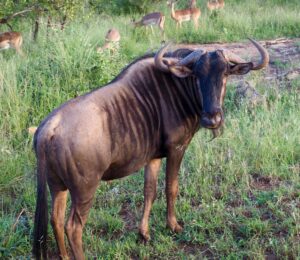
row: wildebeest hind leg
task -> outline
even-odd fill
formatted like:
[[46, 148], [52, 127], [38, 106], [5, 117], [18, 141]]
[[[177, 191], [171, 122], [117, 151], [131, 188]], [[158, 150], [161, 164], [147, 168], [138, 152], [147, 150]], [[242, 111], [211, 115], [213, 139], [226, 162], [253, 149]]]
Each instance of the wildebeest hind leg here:
[[82, 235], [84, 226], [87, 220], [88, 214], [92, 204], [95, 191], [98, 185], [93, 186], [85, 190], [70, 191], [71, 195], [72, 203], [69, 217], [65, 228], [69, 243], [70, 244], [74, 259], [78, 260], [85, 259], [83, 250], [82, 241]]
[[66, 205], [67, 197], [67, 190], [58, 190], [60, 191], [54, 190], [50, 185], [50, 189], [52, 200], [51, 225], [52, 225], [56, 240], [60, 255], [61, 259], [68, 259], [68, 257], [64, 241], [64, 225]]
[[144, 172], [144, 206], [143, 215], [140, 226], [139, 231], [140, 234], [145, 241], [147, 241], [150, 239], [149, 230], [149, 222], [148, 224], [151, 208], [153, 203], [156, 197], [157, 179], [161, 164], [161, 159], [154, 159], [147, 165], [146, 166]]

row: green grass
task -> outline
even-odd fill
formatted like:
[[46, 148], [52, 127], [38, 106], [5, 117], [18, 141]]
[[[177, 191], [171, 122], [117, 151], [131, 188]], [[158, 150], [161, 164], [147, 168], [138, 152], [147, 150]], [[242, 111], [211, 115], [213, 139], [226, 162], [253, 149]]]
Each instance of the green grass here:
[[[166, 205], [164, 191], [164, 174], [162, 169], [159, 180], [158, 197], [153, 207], [150, 224], [152, 241], [145, 245], [138, 242], [137, 227], [141, 217], [143, 202], [143, 173], [139, 172], [124, 179], [115, 181], [110, 184], [102, 183], [97, 191], [94, 205], [84, 232], [85, 251], [88, 259], [126, 259], [130, 257], [142, 259], [185, 259], [214, 258], [239, 259], [243, 258], [263, 259], [267, 256], [276, 256], [281, 259], [296, 259], [300, 257], [300, 109], [299, 104], [300, 98], [299, 79], [287, 89], [278, 90], [278, 86], [261, 81], [261, 75], [254, 72], [248, 78], [257, 81], [259, 90], [267, 99], [266, 104], [252, 109], [244, 104], [237, 108], [234, 104], [234, 86], [229, 84], [226, 99], [226, 130], [222, 136], [209, 143], [211, 135], [207, 130], [199, 131], [188, 148], [180, 172], [180, 192], [177, 203], [177, 216], [184, 224], [184, 233], [173, 234], [165, 228]], [[24, 50], [27, 58], [19, 58], [11, 49], [0, 54], [0, 259], [30, 258], [35, 200], [35, 160], [32, 148], [32, 137], [27, 134], [27, 127], [39, 124], [44, 117], [57, 106], [69, 99], [87, 92], [108, 82], [133, 58], [147, 51], [159, 48], [161, 39], [158, 31], [154, 36], [140, 28], [133, 32], [129, 24], [129, 17], [104, 18], [98, 17], [85, 22], [72, 22], [64, 32], [51, 32], [48, 39], [43, 27], [37, 43], [31, 42], [29, 24], [19, 24], [24, 33]], [[272, 1], [254, 1], [230, 1], [224, 10], [211, 17], [205, 10], [203, 1], [199, 3], [203, 12], [202, 25], [197, 33], [187, 23], [182, 30], [175, 32], [175, 24], [168, 18], [166, 25], [167, 38], [174, 41], [192, 42], [231, 41], [243, 40], [249, 36], [259, 39], [287, 36], [298, 36], [300, 31], [299, 4], [295, 1], [277, 3], [270, 14], [266, 9], [271, 6]], [[111, 24], [120, 29], [123, 39], [120, 52], [112, 56], [95, 54], [95, 47], [103, 42], [104, 34]], [[52, 230], [49, 239], [49, 252], [53, 254], [57, 250]]]
[[[197, 1], [201, 11], [200, 24], [198, 31], [194, 29], [191, 23], [182, 23], [185, 30], [175, 31], [175, 22], [170, 17], [170, 10], [163, 4], [160, 6], [167, 18], [166, 23], [167, 36], [171, 39], [180, 42], [182, 41], [192, 43], [204, 43], [214, 41], [225, 41], [229, 42], [242, 40], [248, 37], [252, 37], [260, 39], [267, 39], [285, 36], [292, 37], [299, 37], [300, 31], [300, 13], [298, 12], [299, 4], [297, 1], [280, 2], [275, 0], [269, 1], [252, 0], [250, 1], [225, 1], [225, 9], [212, 13], [206, 9], [206, 1]], [[186, 6], [186, 1], [181, 1], [182, 4], [177, 6], [182, 8]]]

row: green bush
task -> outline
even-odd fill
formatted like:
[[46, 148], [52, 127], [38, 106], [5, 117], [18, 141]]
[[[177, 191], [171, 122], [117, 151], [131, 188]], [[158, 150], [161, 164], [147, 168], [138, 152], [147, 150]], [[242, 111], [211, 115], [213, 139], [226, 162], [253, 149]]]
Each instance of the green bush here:
[[103, 12], [111, 14], [121, 14], [140, 13], [144, 13], [149, 11], [154, 3], [161, 2], [158, 0], [141, 0], [137, 1], [133, 0], [118, 0], [114, 1], [100, 0], [90, 0], [89, 3], [94, 10], [98, 13], [103, 13]]

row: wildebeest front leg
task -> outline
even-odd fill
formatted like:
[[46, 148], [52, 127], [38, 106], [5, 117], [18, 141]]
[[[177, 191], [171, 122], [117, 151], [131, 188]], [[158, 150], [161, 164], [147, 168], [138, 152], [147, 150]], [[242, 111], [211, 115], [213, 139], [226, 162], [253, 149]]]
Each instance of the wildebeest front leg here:
[[175, 209], [175, 201], [177, 196], [178, 190], [178, 174], [182, 159], [184, 154], [184, 150], [173, 149], [175, 151], [171, 151], [169, 155], [167, 157], [166, 180], [166, 187], [167, 209], [167, 225], [172, 231], [177, 232], [181, 232], [183, 228], [179, 225], [176, 218]]
[[158, 174], [160, 169], [161, 163], [161, 159], [153, 159], [149, 164], [145, 166], [144, 175], [144, 206], [143, 215], [140, 226], [139, 230], [140, 234], [145, 241], [147, 241], [150, 239], [149, 230], [149, 218], [152, 205], [156, 197], [157, 182]]

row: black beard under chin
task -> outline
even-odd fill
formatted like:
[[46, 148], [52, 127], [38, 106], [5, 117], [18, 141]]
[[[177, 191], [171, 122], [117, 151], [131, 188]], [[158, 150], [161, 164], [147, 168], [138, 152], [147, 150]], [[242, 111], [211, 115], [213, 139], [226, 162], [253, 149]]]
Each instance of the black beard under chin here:
[[219, 128], [213, 129], [211, 129], [213, 136], [211, 140], [209, 142], [222, 135], [224, 131], [224, 124], [222, 124]]

